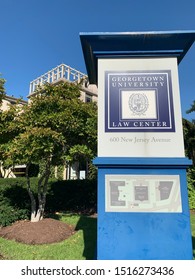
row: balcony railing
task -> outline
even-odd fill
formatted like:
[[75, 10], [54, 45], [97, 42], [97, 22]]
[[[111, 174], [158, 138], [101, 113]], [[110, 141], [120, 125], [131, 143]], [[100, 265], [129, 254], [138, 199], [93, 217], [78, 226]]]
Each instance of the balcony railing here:
[[54, 68], [31, 82], [30, 81], [29, 95], [33, 94], [36, 91], [37, 87], [42, 85], [46, 83], [54, 83], [62, 79], [64, 79], [68, 81], [77, 82], [79, 83], [82, 80], [86, 82], [88, 78], [86, 74], [82, 73], [71, 67], [64, 64], [62, 64]]

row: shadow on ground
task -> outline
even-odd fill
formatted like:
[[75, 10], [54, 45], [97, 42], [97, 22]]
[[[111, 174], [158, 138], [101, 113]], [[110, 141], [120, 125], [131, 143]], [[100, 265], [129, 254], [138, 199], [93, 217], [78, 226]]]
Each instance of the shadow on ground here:
[[193, 253], [194, 251], [193, 256], [194, 260], [195, 258], [195, 236], [192, 236], [192, 245], [194, 250]]
[[92, 260], [96, 258], [96, 253], [97, 235], [97, 219], [96, 217], [86, 216], [81, 216], [77, 224], [75, 229], [77, 230], [81, 230], [83, 231], [84, 241], [84, 247], [83, 256], [88, 260]]

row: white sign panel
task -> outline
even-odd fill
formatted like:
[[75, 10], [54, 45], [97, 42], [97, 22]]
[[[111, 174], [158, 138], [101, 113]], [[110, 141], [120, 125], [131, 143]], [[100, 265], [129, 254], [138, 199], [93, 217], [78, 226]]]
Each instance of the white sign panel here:
[[123, 174], [119, 175], [105, 175], [105, 198], [106, 212], [182, 212], [181, 199], [180, 186], [180, 182], [179, 175], [126, 175]]
[[98, 156], [119, 157], [184, 157], [184, 149], [181, 112], [180, 99], [178, 80], [177, 62], [176, 58], [157, 58], [152, 59], [98, 59], [98, 106], [99, 110], [98, 115]]

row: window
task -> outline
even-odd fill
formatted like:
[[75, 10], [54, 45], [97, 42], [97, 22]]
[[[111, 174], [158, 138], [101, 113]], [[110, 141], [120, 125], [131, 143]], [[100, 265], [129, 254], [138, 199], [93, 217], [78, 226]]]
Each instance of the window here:
[[92, 102], [92, 96], [87, 94], [85, 96], [85, 102], [87, 103]]

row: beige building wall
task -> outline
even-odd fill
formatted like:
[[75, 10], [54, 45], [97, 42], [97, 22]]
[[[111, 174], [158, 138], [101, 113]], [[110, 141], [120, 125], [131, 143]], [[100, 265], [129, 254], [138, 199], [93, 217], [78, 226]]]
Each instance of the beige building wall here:
[[0, 109], [3, 111], [5, 111], [9, 109], [10, 105], [13, 105], [18, 103], [18, 107], [19, 106], [27, 105], [28, 103], [27, 101], [23, 100], [7, 95], [6, 95], [4, 99], [2, 100], [2, 104]]
[[[6, 95], [2, 102], [0, 110], [5, 111], [9, 109], [10, 105], [13, 105], [18, 103], [18, 106], [22, 106], [28, 104], [28, 102], [11, 96]], [[0, 177], [7, 178], [13, 178], [17, 177], [16, 172], [17, 174], [17, 169], [21, 168], [21, 166], [15, 166], [16, 173], [14, 172], [13, 172], [12, 168], [6, 169], [5, 169], [0, 160]], [[23, 166], [24, 171], [25, 173], [25, 166]]]

